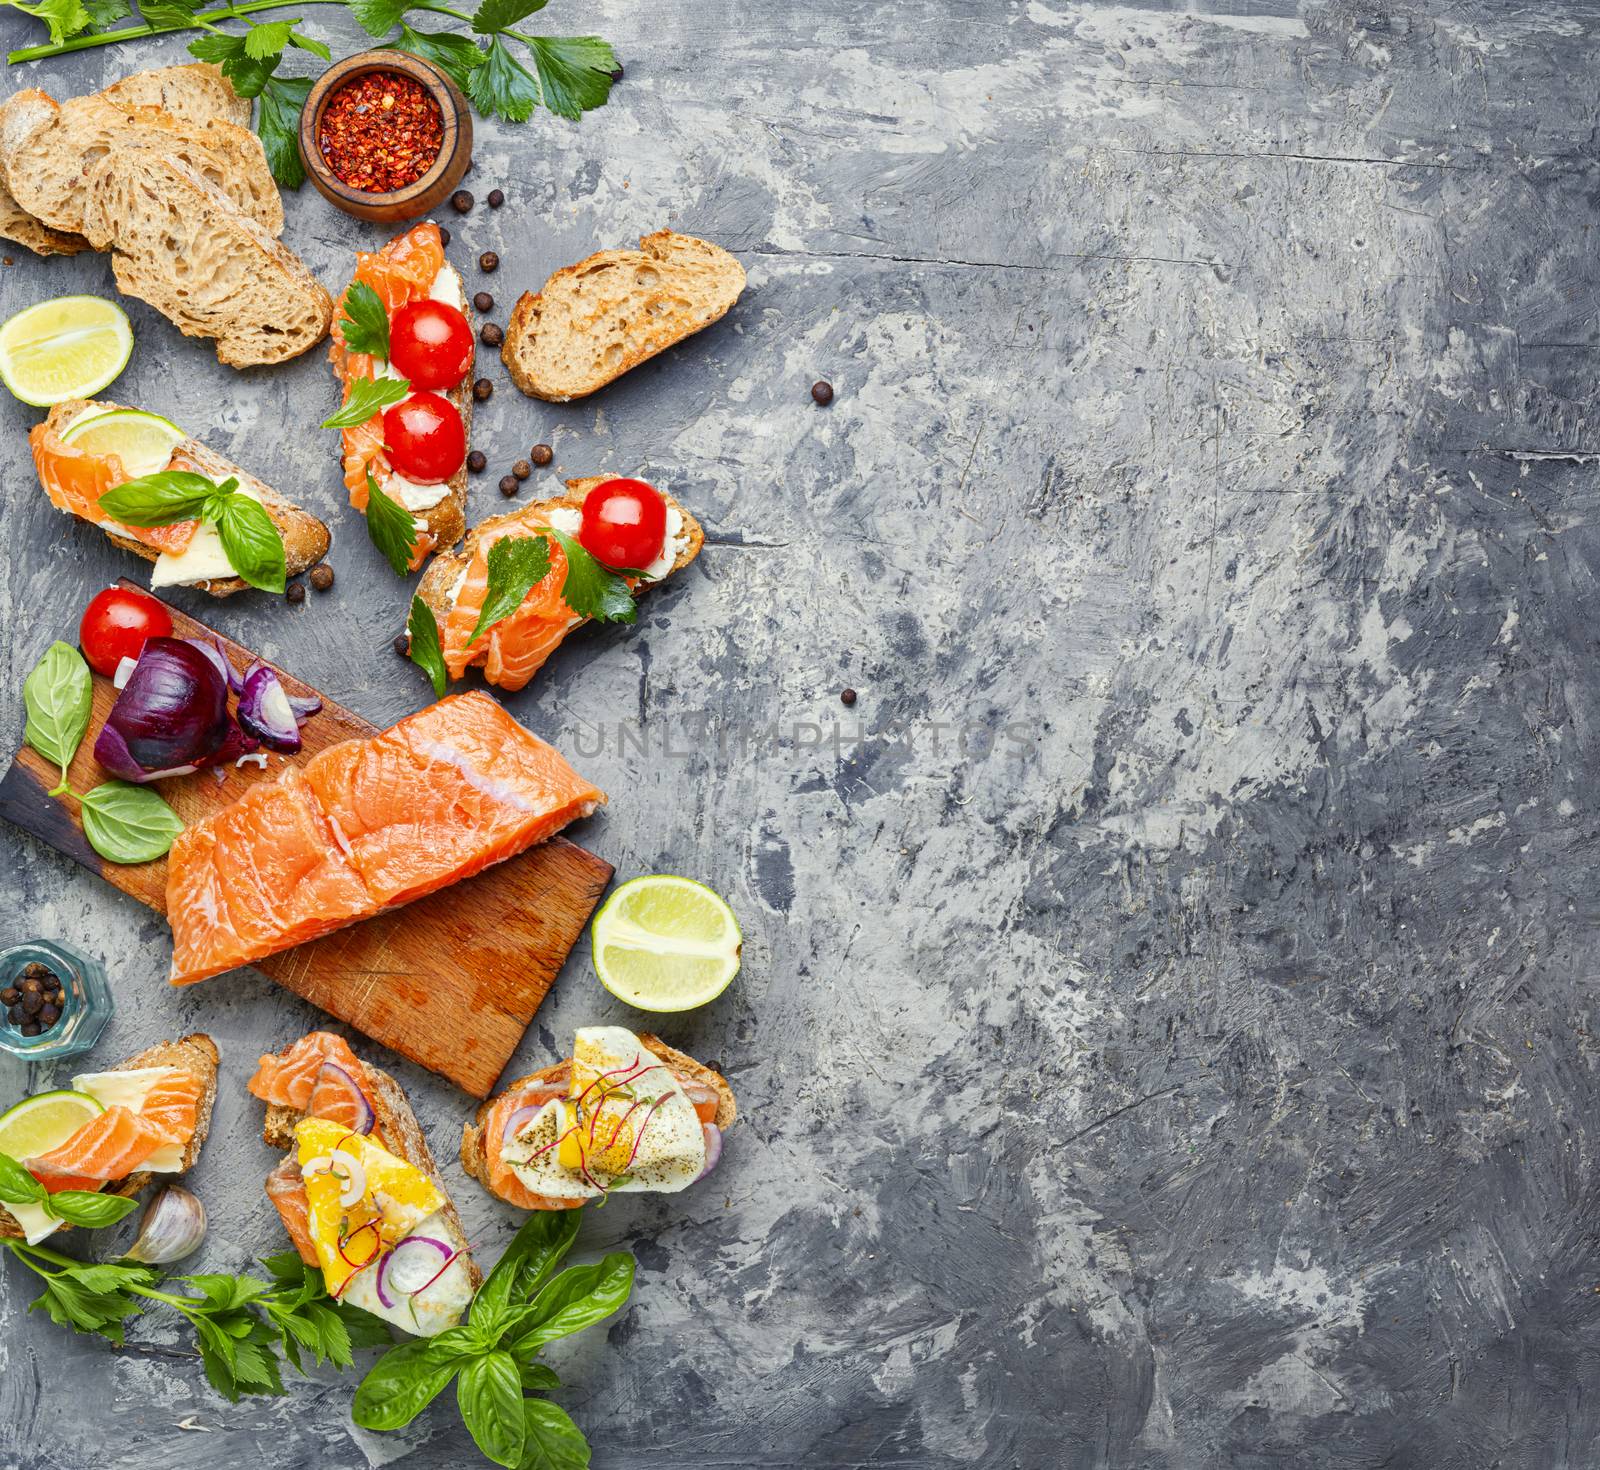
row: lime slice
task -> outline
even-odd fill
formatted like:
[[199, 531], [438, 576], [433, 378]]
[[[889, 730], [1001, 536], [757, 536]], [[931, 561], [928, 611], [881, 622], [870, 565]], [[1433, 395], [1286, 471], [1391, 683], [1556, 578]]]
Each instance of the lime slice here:
[[117, 454], [130, 479], [158, 473], [167, 468], [174, 448], [186, 438], [185, 432], [161, 416], [134, 410], [112, 410], [86, 415], [73, 423], [63, 437], [64, 442], [96, 455]]
[[25, 309], [0, 324], [0, 380], [21, 402], [44, 408], [75, 398], [89, 398], [112, 382], [127, 364], [134, 344], [131, 326], [126, 313], [114, 302], [90, 294], [52, 298]]
[[36, 1157], [64, 1143], [85, 1124], [104, 1110], [99, 1102], [87, 1094], [69, 1090], [58, 1090], [40, 1094], [18, 1103], [0, 1116], [0, 1153], [16, 1160]]
[[741, 932], [732, 910], [717, 894], [700, 883], [672, 875], [652, 875], [631, 880], [617, 889], [597, 914], [592, 927], [594, 963], [602, 983], [616, 997], [637, 1008], [655, 1012], [684, 1011], [704, 1004], [721, 994], [740, 969]]

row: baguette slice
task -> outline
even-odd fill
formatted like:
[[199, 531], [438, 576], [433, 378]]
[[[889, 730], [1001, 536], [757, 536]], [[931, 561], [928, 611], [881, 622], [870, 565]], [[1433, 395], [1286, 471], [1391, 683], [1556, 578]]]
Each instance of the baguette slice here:
[[[182, 1163], [184, 1172], [193, 1166], [206, 1139], [217, 1089], [218, 1049], [209, 1035], [194, 1033], [178, 1040], [159, 1043], [107, 1070], [124, 1071], [157, 1066], [181, 1067], [201, 1079], [204, 1089], [200, 1100], [195, 1131], [184, 1152]], [[157, 1176], [149, 1172], [137, 1172], [106, 1188], [107, 1193], [130, 1198], [137, 1194]], [[0, 1204], [0, 1238], [22, 1239], [25, 1233], [14, 1217]]]
[[119, 149], [104, 157], [89, 176], [84, 233], [97, 249], [111, 248], [117, 288], [164, 313], [186, 335], [216, 339], [218, 360], [235, 367], [281, 362], [306, 352], [327, 335], [332, 315], [332, 299], [296, 256], [186, 165], [149, 149]]
[[13, 241], [42, 256], [77, 254], [90, 249], [88, 241], [78, 234], [54, 230], [30, 214], [18, 204], [0, 178], [0, 238]]
[[[285, 549], [286, 576], [292, 578], [324, 558], [332, 540], [327, 525], [195, 438], [188, 437], [173, 451], [190, 462], [198, 471], [219, 482], [230, 475], [255, 493], [282, 537]], [[58, 434], [82, 411], [89, 408], [111, 411], [126, 407], [110, 401], [69, 400], [52, 408], [45, 423]], [[251, 587], [240, 577], [195, 584], [214, 597], [226, 597]], [[108, 531], [109, 540], [153, 563], [160, 555], [154, 547]]]
[[744, 269], [730, 253], [711, 243], [664, 229], [640, 239], [640, 250], [604, 250], [553, 274], [538, 294], [524, 292], [512, 312], [502, 348], [502, 358], [516, 386], [528, 396], [559, 402], [590, 395], [632, 368], [723, 317], [747, 284]]
[[[361, 1081], [376, 1114], [375, 1128], [385, 1148], [427, 1176], [447, 1200], [443, 1215], [447, 1234], [456, 1248], [465, 1249], [467, 1241], [460, 1217], [429, 1148], [420, 1125], [402, 1088], [391, 1075], [363, 1060]], [[270, 1147], [289, 1150], [296, 1149], [295, 1125], [308, 1115], [285, 1105], [268, 1105], [263, 1128], [263, 1139]], [[467, 1257], [474, 1291], [482, 1282], [482, 1273], [474, 1257]]]
[[129, 109], [95, 94], [58, 104], [41, 91], [30, 89], [15, 94], [0, 109], [0, 161], [8, 188], [20, 206], [44, 224], [58, 230], [85, 233], [86, 181], [107, 154], [133, 148], [151, 149], [163, 157], [188, 166], [275, 237], [283, 228], [282, 203], [260, 140], [249, 128], [214, 117], [203, 123], [189, 122], [152, 105]]
[[[592, 489], [614, 476], [591, 476], [566, 480], [567, 494], [538, 502], [532, 502], [518, 510], [485, 520], [470, 532], [460, 554], [442, 552], [434, 557], [417, 588], [417, 593], [432, 612], [441, 631], [453, 606], [456, 581], [472, 563], [484, 534], [510, 522], [521, 521], [530, 510], [564, 508], [581, 511], [585, 499]], [[666, 573], [654, 581], [640, 583], [633, 589], [635, 598], [684, 568], [698, 556], [704, 544], [704, 531], [697, 519], [668, 492], [659, 491], [669, 506], [676, 509], [682, 517], [686, 544]]]
[[137, 72], [103, 89], [97, 96], [121, 108], [155, 107], [174, 118], [201, 125], [216, 118], [247, 129], [251, 123], [252, 100], [239, 97], [217, 64], [196, 62]]
[[[737, 1103], [731, 1086], [723, 1075], [666, 1044], [658, 1037], [648, 1033], [638, 1033], [639, 1042], [675, 1071], [709, 1087], [718, 1094], [718, 1107], [714, 1123], [725, 1132], [737, 1118]], [[483, 1102], [476, 1110], [473, 1120], [464, 1125], [459, 1159], [466, 1172], [493, 1195], [483, 1140], [483, 1130], [490, 1111], [498, 1099], [498, 1095]], [[502, 1089], [502, 1095], [536, 1083], [558, 1083], [567, 1081], [572, 1061], [568, 1059], [514, 1080]]]

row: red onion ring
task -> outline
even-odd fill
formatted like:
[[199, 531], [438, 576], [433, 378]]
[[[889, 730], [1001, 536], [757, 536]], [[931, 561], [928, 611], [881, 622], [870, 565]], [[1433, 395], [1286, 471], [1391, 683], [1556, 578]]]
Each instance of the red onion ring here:
[[703, 1179], [715, 1169], [721, 1157], [723, 1140], [722, 1130], [716, 1125], [711, 1123], [702, 1123], [706, 1155], [706, 1162], [702, 1170], [693, 1182], [698, 1182]]

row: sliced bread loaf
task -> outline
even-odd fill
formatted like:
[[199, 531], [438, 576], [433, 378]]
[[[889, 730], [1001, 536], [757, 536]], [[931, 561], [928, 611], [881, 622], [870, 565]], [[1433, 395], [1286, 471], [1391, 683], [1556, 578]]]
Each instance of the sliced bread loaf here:
[[89, 177], [84, 210], [84, 233], [95, 248], [111, 250], [118, 289], [149, 303], [175, 323], [185, 335], [215, 338], [220, 362], [237, 367], [279, 362], [303, 353], [327, 335], [332, 315], [332, 299], [299, 259], [190, 168], [149, 148], [116, 149], [102, 158]]
[[239, 97], [216, 64], [198, 62], [138, 72], [108, 87], [96, 94], [106, 101], [123, 108], [156, 107], [174, 118], [200, 124], [216, 119], [248, 127], [251, 121], [252, 106], [251, 99]]
[[15, 94], [0, 109], [0, 172], [18, 205], [51, 229], [84, 232], [85, 186], [93, 171], [111, 151], [144, 148], [191, 168], [273, 236], [282, 233], [282, 203], [260, 140], [250, 129], [214, 117], [203, 123], [187, 122], [153, 105], [130, 109], [93, 95], [57, 104], [44, 93], [32, 89]]
[[23, 209], [0, 181], [0, 237], [20, 244], [39, 255], [71, 255], [90, 249], [88, 242], [81, 235], [52, 229]]
[[512, 312], [501, 355], [515, 384], [524, 394], [551, 401], [565, 401], [595, 392], [635, 366], [723, 317], [747, 283], [744, 269], [730, 253], [706, 241], [664, 230], [640, 239], [640, 250], [605, 250], [553, 274], [538, 294], [524, 293]]

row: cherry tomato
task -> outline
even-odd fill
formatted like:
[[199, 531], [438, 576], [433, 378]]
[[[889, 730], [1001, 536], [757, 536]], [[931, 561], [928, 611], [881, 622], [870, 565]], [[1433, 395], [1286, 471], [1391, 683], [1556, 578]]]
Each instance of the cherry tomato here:
[[466, 457], [465, 429], [459, 412], [447, 399], [431, 391], [416, 394], [384, 412], [384, 438], [390, 463], [405, 478], [419, 484], [443, 483], [460, 468]]
[[634, 479], [621, 478], [604, 481], [589, 492], [584, 501], [579, 541], [600, 562], [614, 568], [643, 570], [662, 553], [666, 532], [666, 506], [664, 498], [648, 483]]
[[88, 604], [80, 623], [80, 642], [87, 661], [94, 670], [108, 677], [114, 676], [123, 657], [138, 658], [146, 640], [152, 637], [170, 637], [173, 632], [172, 619], [166, 607], [158, 601], [140, 592], [113, 586], [98, 593]]
[[418, 390], [446, 389], [457, 385], [465, 376], [472, 365], [474, 350], [472, 330], [464, 314], [453, 306], [427, 298], [407, 303], [394, 315], [390, 325], [390, 361], [410, 382]]

